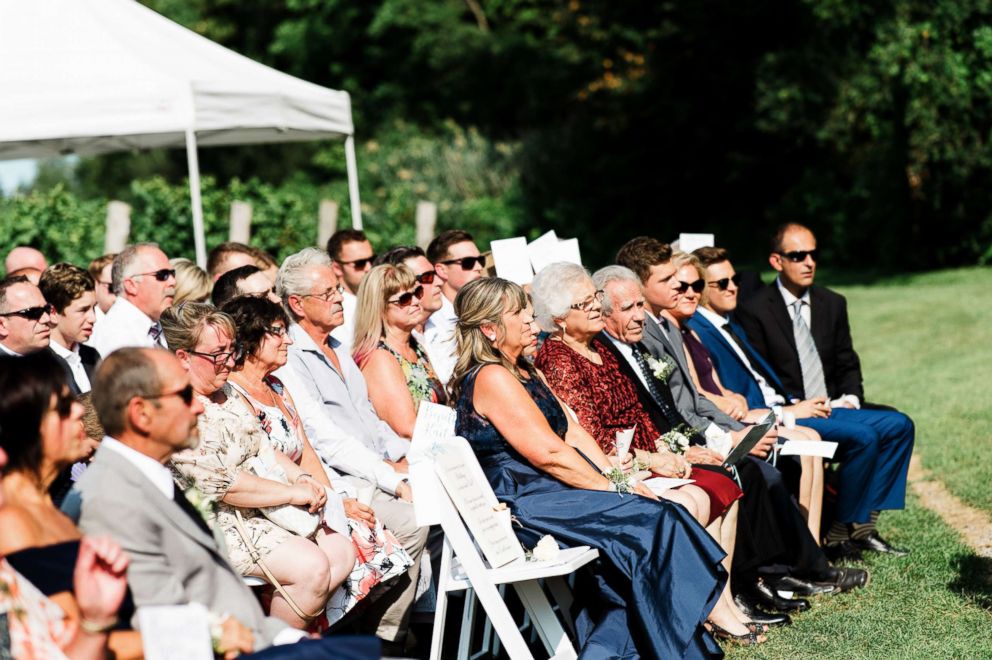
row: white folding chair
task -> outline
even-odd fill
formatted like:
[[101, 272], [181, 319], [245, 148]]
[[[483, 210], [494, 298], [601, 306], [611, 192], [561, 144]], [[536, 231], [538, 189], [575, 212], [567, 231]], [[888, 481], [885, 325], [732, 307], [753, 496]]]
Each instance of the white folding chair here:
[[[586, 546], [561, 550], [556, 560], [539, 562], [521, 560], [493, 569], [482, 555], [444, 485], [437, 480], [437, 503], [445, 539], [441, 563], [431, 653], [432, 660], [440, 659], [449, 593], [466, 589], [466, 609], [463, 613], [458, 658], [468, 658], [471, 635], [464, 629], [472, 625], [473, 595], [478, 598], [497, 636], [511, 658], [532, 659], [532, 655], [500, 592], [501, 585], [509, 584], [514, 588], [547, 652], [553, 658], [564, 660], [577, 658], [576, 651], [541, 587], [540, 580], [567, 576], [598, 557], [598, 551]], [[551, 589], [563, 612], [567, 609], [559, 599], [568, 600], [567, 590], [562, 594], [563, 581], [555, 580], [560, 583]], [[495, 503], [495, 496], [484, 481], [484, 487]], [[481, 472], [476, 461], [474, 468]], [[465, 443], [462, 438], [452, 439]]]

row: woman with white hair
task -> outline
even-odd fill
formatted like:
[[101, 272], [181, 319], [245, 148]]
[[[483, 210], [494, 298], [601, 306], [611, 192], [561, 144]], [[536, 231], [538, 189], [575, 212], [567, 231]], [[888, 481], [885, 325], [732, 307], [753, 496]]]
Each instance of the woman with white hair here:
[[[724, 627], [732, 625], [732, 616], [723, 611], [720, 595], [725, 579], [720, 548], [683, 508], [657, 498], [641, 485], [634, 486], [622, 475], [617, 473], [595, 443], [570, 419], [524, 355], [535, 344], [527, 298], [520, 286], [499, 278], [484, 278], [468, 284], [459, 291], [454, 306], [459, 319], [456, 326], [457, 360], [451, 385], [457, 412], [456, 433], [469, 441], [497, 498], [511, 505], [524, 543], [531, 546], [546, 533], [571, 546], [588, 545], [599, 550], [601, 559], [580, 572], [581, 587], [576, 586], [576, 605], [580, 610], [580, 654], [600, 657], [697, 658], [720, 653], [702, 625], [709, 619]], [[759, 634], [743, 630], [753, 643], [764, 639]], [[589, 448], [581, 454], [574, 446]]]

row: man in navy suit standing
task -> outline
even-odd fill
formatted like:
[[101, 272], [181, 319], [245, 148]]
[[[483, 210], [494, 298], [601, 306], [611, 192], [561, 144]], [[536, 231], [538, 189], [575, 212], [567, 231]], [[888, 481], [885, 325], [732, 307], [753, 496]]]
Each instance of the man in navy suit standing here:
[[[906, 479], [915, 433], [912, 421], [901, 412], [865, 405], [859, 359], [852, 345], [845, 298], [827, 289], [813, 286], [817, 255], [815, 236], [804, 226], [793, 224], [783, 226], [775, 236], [770, 262], [779, 275], [775, 282], [754, 295], [744, 306], [737, 307], [733, 267], [724, 251], [708, 249], [699, 254], [707, 268], [707, 286], [703, 302], [705, 310], [698, 313], [692, 325], [708, 347], [723, 384], [762, 406], [782, 407], [826, 439], [841, 443], [839, 457], [843, 462], [835, 522], [827, 536], [827, 542], [837, 554], [855, 554], [859, 549], [903, 555], [879, 535], [875, 526], [879, 510], [904, 508]], [[730, 313], [735, 313], [735, 322], [728, 323]]]

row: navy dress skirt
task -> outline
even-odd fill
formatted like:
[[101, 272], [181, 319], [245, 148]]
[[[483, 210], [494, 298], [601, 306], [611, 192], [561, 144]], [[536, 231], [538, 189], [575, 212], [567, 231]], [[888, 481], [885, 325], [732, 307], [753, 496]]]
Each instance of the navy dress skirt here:
[[[572, 488], [532, 466], [472, 406], [476, 371], [466, 377], [457, 405], [456, 433], [469, 441], [498, 499], [508, 504], [524, 528], [517, 533], [529, 548], [543, 535], [550, 534], [567, 546], [587, 545], [599, 549], [601, 558], [578, 576], [575, 590], [576, 622], [581, 658], [695, 658], [721, 656], [719, 648], [702, 626], [722, 591], [727, 576], [720, 563], [726, 553], [679, 504], [629, 495]], [[549, 389], [536, 377], [523, 384], [556, 434], [563, 438], [568, 427], [564, 412]]]

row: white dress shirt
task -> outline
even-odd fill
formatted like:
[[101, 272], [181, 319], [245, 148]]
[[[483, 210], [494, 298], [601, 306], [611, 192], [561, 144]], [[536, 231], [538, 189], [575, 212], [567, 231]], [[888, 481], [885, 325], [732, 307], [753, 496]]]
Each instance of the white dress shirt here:
[[20, 357], [21, 354], [14, 351], [5, 346], [4, 344], [0, 343], [0, 354], [16, 357]]
[[426, 322], [423, 335], [425, 341], [423, 345], [435, 373], [440, 381], [446, 386], [452, 375], [457, 360], [456, 351], [456, 343], [454, 333], [458, 318], [453, 307], [452, 302], [442, 295], [442, 307], [433, 313]]
[[112, 451], [125, 459], [150, 481], [154, 487], [170, 500], [174, 500], [175, 483], [171, 471], [162, 463], [132, 448], [109, 436], [105, 436], [100, 446], [100, 451], [108, 450]]
[[91, 384], [88, 377], [79, 355], [79, 346], [76, 344], [72, 350], [66, 348], [56, 341], [52, 339], [50, 346], [54, 353], [65, 360], [69, 367], [75, 382], [81, 394], [85, 394], [91, 390]]
[[[796, 301], [800, 300], [804, 303], [800, 308], [802, 317], [808, 328], [812, 329], [811, 320], [811, 302], [809, 290], [804, 291], [803, 295], [798, 298], [783, 285], [780, 277], [776, 279], [776, 285], [784, 301], [790, 317], [795, 322], [795, 310], [794, 306]], [[831, 407], [835, 407], [842, 403], [848, 403], [856, 409], [860, 409], [861, 405], [859, 397], [852, 394], [844, 394], [834, 400], [830, 401]]]
[[159, 325], [134, 305], [121, 296], [119, 296], [102, 321], [99, 328], [95, 329], [91, 344], [104, 358], [119, 348], [130, 347], [148, 348], [158, 346], [166, 348], [165, 337], [160, 334], [157, 341], [152, 338], [150, 331], [153, 326]]
[[331, 334], [342, 346], [344, 350], [350, 354], [354, 338], [355, 317], [357, 304], [357, 297], [351, 293], [346, 289], [343, 294], [342, 304], [344, 320], [342, 325], [334, 329]]

